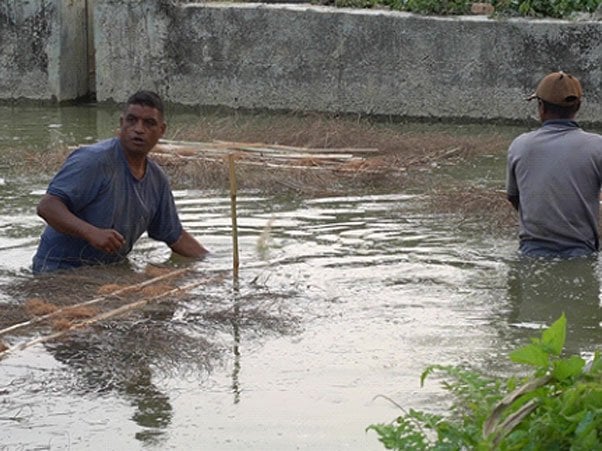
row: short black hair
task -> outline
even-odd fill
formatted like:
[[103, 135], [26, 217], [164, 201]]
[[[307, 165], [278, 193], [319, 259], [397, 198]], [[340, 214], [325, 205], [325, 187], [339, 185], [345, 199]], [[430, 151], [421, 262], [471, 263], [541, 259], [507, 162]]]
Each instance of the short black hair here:
[[573, 105], [569, 107], [565, 107], [550, 103], [540, 99], [539, 100], [543, 104], [545, 111], [552, 114], [559, 119], [570, 119], [574, 118], [576, 114], [580, 107], [580, 102], [577, 102]]
[[164, 104], [160, 96], [156, 93], [152, 91], [146, 90], [140, 90], [129, 97], [126, 104], [125, 109], [130, 105], [138, 105], [147, 106], [158, 110], [162, 118], [164, 117]]

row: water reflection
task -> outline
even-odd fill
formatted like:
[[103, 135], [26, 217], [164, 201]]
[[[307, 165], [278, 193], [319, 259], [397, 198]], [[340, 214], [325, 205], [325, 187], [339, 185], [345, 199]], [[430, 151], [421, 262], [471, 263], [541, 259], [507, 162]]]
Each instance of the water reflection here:
[[[596, 261], [542, 262], [516, 260], [512, 255], [516, 247], [515, 237], [490, 236], [478, 220], [452, 218], [423, 210], [425, 198], [416, 193], [357, 193], [339, 197], [306, 198], [238, 192], [238, 218], [241, 258], [241, 284], [222, 283], [204, 286], [178, 302], [98, 325], [64, 339], [15, 353], [0, 362], [0, 434], [11, 449], [60, 448], [56, 434], [65, 433], [64, 449], [100, 448], [110, 435], [113, 449], [160, 449], [263, 450], [272, 449], [383, 450], [375, 437], [364, 432], [370, 422], [389, 421], [399, 413], [391, 404], [372, 401], [377, 394], [385, 394], [405, 406], [421, 408], [438, 404], [439, 386], [419, 388], [419, 376], [427, 365], [469, 363], [480, 369], [507, 368], [507, 351], [525, 343], [565, 311], [569, 320], [568, 348], [589, 351], [600, 345], [599, 267]], [[7, 286], [28, 277], [31, 258], [42, 226], [33, 209], [47, 182], [41, 174], [26, 180], [15, 174], [0, 173], [0, 195], [0, 321], [25, 298], [23, 290], [9, 290]], [[88, 136], [108, 137], [116, 122], [114, 107], [110, 111], [74, 109], [59, 117], [55, 111], [29, 113], [5, 127], [0, 107], [0, 148], [14, 148], [14, 136], [30, 136], [35, 148], [56, 141], [69, 145], [86, 141]], [[224, 191], [199, 191], [187, 185], [174, 194], [185, 225], [213, 251], [194, 277], [219, 268], [231, 269], [232, 250], [229, 196]], [[176, 265], [164, 244], [143, 237], [130, 256], [133, 272], [140, 271], [149, 263]], [[487, 187], [503, 184], [503, 155], [469, 168], [454, 168], [454, 176], [463, 181], [477, 179]], [[67, 294], [64, 286], [40, 288], [39, 293], [88, 299], [80, 279]], [[95, 276], [91, 290], [102, 282]], [[110, 282], [125, 277], [121, 271]]]
[[169, 395], [156, 384], [155, 379], [165, 372], [173, 371], [172, 365], [190, 365], [192, 354], [196, 360], [197, 370], [206, 372], [213, 354], [212, 345], [203, 340], [192, 340], [176, 332], [165, 323], [173, 316], [175, 309], [174, 304], [165, 304], [136, 319], [135, 324], [120, 322], [109, 323], [95, 329], [69, 335], [67, 339], [46, 343], [46, 350], [58, 361], [64, 364], [67, 371], [72, 375], [71, 388], [82, 395], [89, 393], [100, 395], [109, 392], [115, 392], [129, 402], [133, 409], [132, 419], [140, 428], [135, 434], [136, 439], [148, 445], [157, 445], [172, 421], [173, 410]]
[[241, 399], [241, 385], [240, 381], [241, 361], [241, 339], [240, 320], [241, 322], [240, 313], [240, 305], [239, 300], [235, 300], [234, 308], [233, 310], [234, 314], [231, 321], [232, 325], [232, 329], [233, 343], [232, 348], [233, 358], [232, 381], [232, 390], [234, 398], [233, 399], [234, 404], [238, 404]]
[[567, 338], [565, 350], [569, 354], [591, 351], [600, 343], [602, 312], [600, 305], [600, 284], [598, 259], [592, 258], [584, 258], [560, 261], [551, 261], [520, 258], [510, 262], [508, 277], [508, 300], [510, 308], [509, 324], [529, 336], [538, 336], [534, 329], [550, 326], [564, 312], [567, 318]]

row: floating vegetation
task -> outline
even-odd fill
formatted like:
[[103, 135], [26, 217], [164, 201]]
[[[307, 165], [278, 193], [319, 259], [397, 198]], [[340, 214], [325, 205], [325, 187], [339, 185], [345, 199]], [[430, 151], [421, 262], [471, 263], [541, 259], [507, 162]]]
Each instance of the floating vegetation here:
[[25, 301], [24, 307], [27, 313], [32, 316], [40, 316], [50, 314], [56, 311], [58, 308], [56, 305], [49, 303], [43, 299], [39, 298], [30, 298]]
[[227, 157], [234, 154], [240, 187], [265, 191], [288, 190], [314, 196], [328, 195], [347, 192], [352, 188], [385, 187], [389, 190], [406, 186], [411, 179], [410, 172], [425, 168], [431, 170], [434, 165], [450, 164], [475, 153], [476, 144], [465, 138], [461, 140], [448, 137], [449, 142], [431, 141], [432, 149], [423, 144], [414, 150], [401, 149], [397, 151], [383, 150], [377, 147], [344, 147], [316, 148], [274, 144], [215, 141], [211, 142], [161, 141], [149, 155], [167, 170], [175, 184], [200, 188], [225, 187], [227, 182]]
[[[120, 272], [115, 266], [83, 268], [75, 271], [52, 273], [17, 282], [14, 286], [6, 287], [19, 298], [30, 295], [19, 304], [3, 305], [0, 335], [19, 333], [35, 328], [38, 332], [35, 338], [8, 347], [3, 353], [28, 347], [35, 344], [55, 339], [68, 330], [84, 328], [109, 318], [127, 313], [153, 302], [162, 302], [176, 299], [181, 293], [208, 282], [209, 278], [198, 277], [196, 282], [178, 286], [161, 283], [166, 280], [182, 279], [192, 271], [188, 269], [172, 269], [167, 271], [148, 271], [158, 276], [150, 277], [146, 274], [133, 271], [124, 271], [124, 265], [119, 265]], [[108, 279], [114, 279], [117, 271], [121, 280], [119, 284], [102, 282]], [[36, 295], [43, 292], [52, 297], [52, 302]]]
[[515, 233], [518, 229], [518, 215], [507, 199], [505, 192], [476, 187], [461, 187], [444, 190], [434, 190], [428, 197], [428, 208], [434, 212], [450, 214], [460, 227], [467, 222], [479, 224], [479, 230], [484, 230], [492, 235], [499, 236]]

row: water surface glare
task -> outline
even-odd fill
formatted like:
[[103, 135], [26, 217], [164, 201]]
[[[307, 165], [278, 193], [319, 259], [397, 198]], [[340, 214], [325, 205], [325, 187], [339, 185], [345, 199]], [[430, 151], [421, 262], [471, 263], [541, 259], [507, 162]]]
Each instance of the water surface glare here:
[[[400, 412], [385, 396], [404, 406], [433, 411], [446, 406], [442, 391], [434, 379], [421, 388], [419, 376], [428, 364], [467, 364], [490, 373], [509, 374], [515, 372], [506, 355], [566, 311], [569, 323], [568, 351], [590, 353], [601, 347], [600, 269], [597, 261], [588, 259], [565, 262], [528, 262], [516, 258], [514, 237], [492, 238], [475, 223], [460, 227], [447, 216], [424, 212], [424, 196], [414, 193], [354, 193], [348, 196], [288, 199], [242, 191], [237, 197], [241, 277], [235, 285], [230, 278], [195, 289], [191, 297], [150, 309], [146, 313], [71, 334], [67, 339], [42, 344], [9, 354], [0, 364], [0, 449], [181, 450], [383, 450], [374, 433], [364, 431], [370, 423], [392, 421]], [[48, 179], [0, 173], [0, 284], [5, 287], [30, 277], [29, 266], [43, 225], [34, 210]], [[200, 278], [232, 267], [232, 246], [229, 192], [196, 190], [192, 187], [173, 192], [185, 226], [212, 251], [210, 258], [194, 266]], [[40, 118], [47, 121], [43, 134], [34, 139], [27, 133], [34, 113], [0, 114], [0, 148], [29, 140], [41, 147], [48, 134], [77, 142], [111, 128], [96, 116], [80, 118], [80, 127], [72, 129], [60, 120], [76, 112], [47, 109]], [[133, 268], [142, 268], [148, 263], [173, 264], [168, 248], [145, 237], [136, 246], [130, 258]], [[502, 158], [496, 172], [492, 170], [487, 183], [498, 187], [503, 180]], [[15, 301], [8, 290], [1, 290], [0, 307]], [[10, 344], [26, 339], [26, 335], [10, 337]]]

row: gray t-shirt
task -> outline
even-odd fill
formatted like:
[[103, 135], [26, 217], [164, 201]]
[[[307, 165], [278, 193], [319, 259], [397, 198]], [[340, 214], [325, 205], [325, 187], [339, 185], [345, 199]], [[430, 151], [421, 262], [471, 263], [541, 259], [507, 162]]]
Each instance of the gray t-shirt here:
[[547, 121], [537, 130], [523, 134], [516, 138], [509, 147], [508, 155], [506, 187], [508, 196], [520, 196], [519, 215], [520, 226], [519, 237], [522, 242], [529, 241], [533, 244], [540, 244], [544, 247], [560, 249], [579, 247], [594, 251], [598, 250], [598, 225], [600, 198], [600, 191], [602, 183], [602, 136], [582, 131], [576, 122], [569, 120]]

